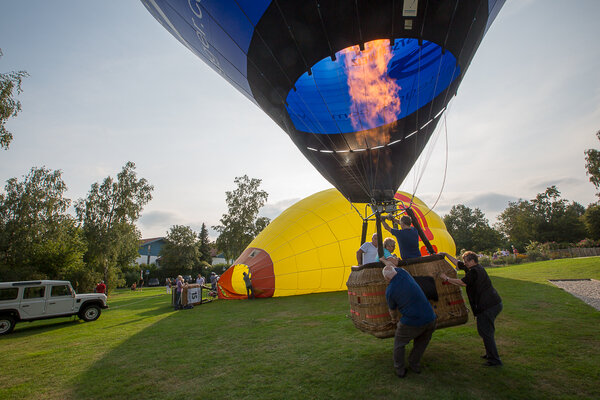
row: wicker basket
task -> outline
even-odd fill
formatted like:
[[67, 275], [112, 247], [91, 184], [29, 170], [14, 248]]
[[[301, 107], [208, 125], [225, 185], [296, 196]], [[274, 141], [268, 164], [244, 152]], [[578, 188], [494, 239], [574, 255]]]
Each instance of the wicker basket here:
[[[392, 322], [389, 314], [385, 294], [387, 283], [382, 274], [384, 263], [377, 262], [353, 267], [347, 283], [351, 317], [356, 327], [379, 338], [388, 338], [394, 336], [396, 327]], [[446, 261], [442, 255], [433, 255], [399, 262], [398, 266], [403, 267], [414, 277], [432, 277], [435, 285], [435, 290], [437, 299], [430, 298], [430, 302], [437, 316], [437, 329], [464, 324], [468, 319], [467, 309], [459, 287], [442, 282], [438, 277], [442, 271], [451, 278], [457, 278], [456, 270]]]

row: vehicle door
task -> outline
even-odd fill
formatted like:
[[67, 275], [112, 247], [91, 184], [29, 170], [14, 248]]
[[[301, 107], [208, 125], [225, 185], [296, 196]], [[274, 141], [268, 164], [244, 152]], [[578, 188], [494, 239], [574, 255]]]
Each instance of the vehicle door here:
[[42, 317], [46, 315], [46, 304], [45, 291], [46, 287], [42, 285], [38, 286], [28, 286], [23, 288], [23, 297], [19, 305], [20, 314], [22, 319], [29, 319]]
[[69, 315], [73, 314], [75, 300], [71, 286], [67, 284], [54, 284], [49, 286], [50, 290], [49, 296], [47, 298], [47, 304], [46, 315]]

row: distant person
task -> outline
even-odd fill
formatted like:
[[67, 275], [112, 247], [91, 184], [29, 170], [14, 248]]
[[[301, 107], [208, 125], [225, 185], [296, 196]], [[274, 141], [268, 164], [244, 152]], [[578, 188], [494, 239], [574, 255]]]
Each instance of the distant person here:
[[449, 283], [458, 286], [465, 287], [473, 313], [476, 319], [478, 333], [483, 340], [486, 354], [481, 357], [487, 360], [483, 365], [490, 366], [501, 366], [502, 362], [499, 356], [495, 340], [495, 319], [502, 310], [503, 306], [501, 298], [492, 285], [491, 281], [486, 271], [478, 262], [478, 255], [471, 251], [466, 251], [462, 257], [464, 262], [458, 260], [452, 256], [446, 253], [439, 253], [444, 255], [460, 269], [466, 269], [465, 276], [461, 279], [450, 278], [442, 272], [440, 278]]
[[166, 294], [171, 294], [171, 280], [168, 278], [166, 278], [165, 282]]
[[371, 242], [366, 242], [362, 244], [356, 253], [357, 261], [358, 265], [361, 265], [376, 262], [378, 261], [378, 237], [377, 233], [373, 233]]
[[176, 279], [176, 293], [174, 305], [175, 310], [179, 310], [182, 309], [181, 298], [183, 287], [183, 277], [179, 274]]
[[246, 286], [247, 296], [248, 299], [254, 299], [254, 292], [249, 272], [243, 272], [243, 279], [245, 283]]
[[96, 292], [99, 293], [106, 294], [106, 286], [104, 282], [105, 281], [101, 281], [97, 284], [96, 288]]
[[[387, 265], [383, 268], [382, 273], [388, 284], [385, 294], [392, 322], [396, 324], [393, 354], [395, 373], [399, 378], [404, 378], [408, 372], [405, 366], [405, 347], [412, 339], [413, 347], [408, 358], [409, 369], [418, 374], [421, 372], [420, 361], [429, 343], [436, 326], [436, 314], [421, 288], [410, 274], [402, 268], [394, 268], [392, 262], [382, 257], [382, 262]], [[397, 318], [400, 311], [401, 318]]]
[[133, 291], [135, 291], [137, 288], [137, 284], [135, 281], [131, 286], [130, 290], [131, 289]]
[[217, 290], [218, 275], [213, 271], [212, 273], [211, 271], [210, 283], [211, 281], [211, 286], [212, 290], [216, 292]]
[[204, 285], [205, 281], [204, 277], [200, 274], [198, 274], [196, 280], [196, 284], [200, 285], [200, 286]]
[[388, 259], [389, 258], [396, 258], [396, 257], [392, 252], [394, 251], [396, 244], [394, 239], [390, 237], [384, 239], [383, 243], [384, 253], [384, 258]]
[[421, 254], [418, 242], [419, 238], [417, 230], [412, 225], [412, 219], [408, 216], [402, 216], [399, 221], [390, 214], [387, 218], [394, 223], [399, 225], [401, 229], [392, 228], [387, 224], [386, 219], [382, 219], [382, 224], [384, 228], [397, 238], [399, 250], [402, 260], [421, 257]]

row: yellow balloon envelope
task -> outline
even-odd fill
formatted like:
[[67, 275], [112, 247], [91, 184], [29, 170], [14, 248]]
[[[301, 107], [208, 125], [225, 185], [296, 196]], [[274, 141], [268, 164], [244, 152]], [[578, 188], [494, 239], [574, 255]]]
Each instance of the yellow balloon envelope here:
[[[352, 265], [356, 265], [356, 253], [361, 244], [362, 220], [358, 213], [336, 189], [328, 189], [310, 196], [292, 205], [271, 222], [251, 243], [219, 280], [219, 298], [238, 299], [246, 298], [246, 286], [243, 280], [243, 272], [250, 270], [255, 297], [272, 297], [347, 290], [346, 284]], [[455, 255], [455, 245], [441, 218], [433, 212], [419, 199], [403, 192], [397, 192], [395, 196], [401, 210], [410, 205], [418, 219], [421, 226], [436, 252], [447, 252]], [[367, 239], [376, 231], [375, 223], [370, 223], [367, 233]], [[426, 247], [420, 242], [421, 254], [428, 255]], [[365, 210], [365, 204], [355, 204], [356, 209]], [[393, 237], [390, 233], [384, 230], [383, 237]], [[395, 253], [399, 258], [399, 253], [395, 249]]]

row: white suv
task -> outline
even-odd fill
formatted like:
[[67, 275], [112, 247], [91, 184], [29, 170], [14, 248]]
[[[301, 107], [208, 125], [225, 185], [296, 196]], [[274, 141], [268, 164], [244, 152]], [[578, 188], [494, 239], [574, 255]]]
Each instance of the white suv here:
[[0, 335], [10, 333], [18, 321], [32, 321], [36, 320], [77, 315], [86, 322], [93, 321], [99, 318], [102, 309], [108, 308], [106, 295], [98, 293], [84, 294], [76, 294], [69, 281], [42, 280], [40, 281], [6, 282], [0, 283]]

